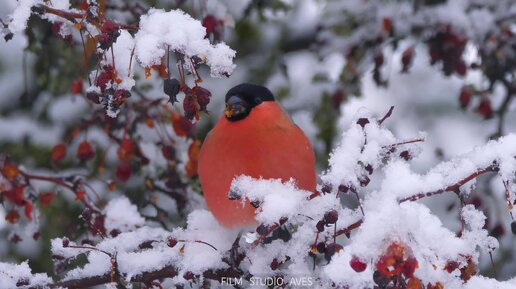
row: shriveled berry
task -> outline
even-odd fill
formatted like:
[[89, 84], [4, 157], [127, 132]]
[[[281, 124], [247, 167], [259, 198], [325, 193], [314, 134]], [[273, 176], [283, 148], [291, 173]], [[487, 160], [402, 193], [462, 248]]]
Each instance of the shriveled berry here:
[[340, 186], [339, 184], [338, 191], [340, 193], [347, 193], [349, 191], [349, 187], [341, 184]]
[[291, 240], [292, 236], [288, 229], [284, 227], [281, 227], [274, 231], [273, 236], [284, 241], [285, 242], [287, 242]]
[[284, 216], [280, 218], [279, 223], [281, 225], [285, 224], [288, 220], [288, 218]]
[[260, 235], [266, 235], [268, 232], [268, 228], [264, 224], [260, 224], [256, 229], [256, 232]]
[[338, 212], [335, 210], [330, 210], [324, 214], [324, 220], [326, 224], [333, 224], [337, 222], [338, 218]]
[[511, 228], [512, 234], [516, 235], [516, 221], [513, 221], [511, 224]]
[[412, 157], [410, 153], [411, 152], [404, 150], [406, 151], [402, 151], [400, 154], [400, 157], [407, 161], [409, 161]]
[[90, 101], [96, 104], [100, 104], [101, 102], [101, 96], [98, 92], [94, 91], [88, 91], [86, 94], [86, 98]]
[[390, 282], [389, 278], [384, 275], [379, 271], [375, 271], [373, 274], [373, 281], [381, 288], [385, 288]]
[[183, 274], [183, 278], [186, 280], [190, 280], [194, 279], [194, 273], [190, 271], [188, 271]]
[[141, 249], [152, 249], [153, 247], [153, 243], [156, 241], [152, 240], [147, 240], [149, 241], [146, 241], [138, 245], [138, 248]]
[[361, 261], [357, 256], [353, 256], [351, 260], [350, 261], [350, 265], [354, 271], [358, 272], [362, 272], [367, 268], [367, 264]]
[[228, 199], [231, 200], [239, 200], [243, 197], [237, 192], [232, 190], [229, 192]]
[[94, 245], [94, 241], [91, 239], [86, 239], [88, 238], [84, 239], [81, 241], [82, 246], [83, 245], [89, 245], [93, 246]]
[[164, 81], [164, 85], [163, 89], [165, 94], [169, 97], [169, 101], [173, 103], [178, 101], [177, 100], [177, 94], [179, 93], [180, 89], [180, 83], [177, 79], [174, 78], [170, 79], [165, 79]]
[[256, 209], [260, 207], [261, 203], [262, 202], [258, 200], [254, 200], [249, 203]]
[[280, 264], [276, 258], [274, 258], [271, 263], [270, 266], [270, 267], [272, 270], [276, 270], [279, 266]]
[[359, 179], [359, 181], [361, 186], [364, 187], [368, 185], [370, 181], [370, 178], [368, 176], [364, 175]]
[[320, 253], [324, 253], [326, 248], [326, 244], [323, 242], [319, 242], [316, 246], [318, 252]]
[[64, 247], [68, 247], [70, 242], [69, 239], [65, 238], [63, 238], [62, 241], [62, 246]]
[[196, 100], [195, 96], [192, 94], [186, 94], [184, 101], [183, 99], [183, 104], [184, 114], [187, 119], [192, 120], [195, 118], [198, 119], [199, 117], [199, 105]]
[[342, 249], [342, 246], [339, 244], [335, 243], [331, 243], [327, 245], [325, 251], [325, 259], [329, 262], [334, 254]]
[[332, 192], [332, 186], [329, 184], [324, 184], [321, 189], [321, 192], [325, 194], [328, 194]]
[[176, 239], [170, 238], [169, 238], [167, 242], [167, 245], [172, 248], [175, 247], [178, 242]]
[[114, 92], [112, 100], [114, 104], [116, 107], [120, 107], [125, 101], [125, 100], [131, 96], [131, 93], [128, 91], [124, 89], [118, 89]]
[[325, 227], [325, 222], [321, 220], [322, 221], [319, 221], [316, 225], [316, 229], [317, 227], [318, 232], [323, 232]]
[[448, 261], [445, 265], [444, 269], [449, 273], [451, 273], [455, 270], [458, 269], [460, 264], [456, 261]]
[[211, 92], [204, 88], [199, 86], [197, 86], [192, 89], [192, 92], [195, 96], [199, 105], [200, 112], [201, 111], [207, 112], [207, 106], [210, 102]]
[[364, 168], [368, 173], [370, 176], [373, 172], [373, 168], [372, 165], [369, 164], [364, 167]]
[[365, 124], [366, 126], [369, 122], [368, 118], [361, 118], [357, 120], [357, 124], [361, 126], [363, 129], [365, 126]]
[[100, 49], [105, 50], [109, 48], [113, 43], [113, 38], [110, 34], [106, 33], [101, 33], [98, 40], [99, 46]]

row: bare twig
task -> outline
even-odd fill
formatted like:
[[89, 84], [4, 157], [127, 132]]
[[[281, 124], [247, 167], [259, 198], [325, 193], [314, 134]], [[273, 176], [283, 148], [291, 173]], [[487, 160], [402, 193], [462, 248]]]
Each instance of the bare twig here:
[[385, 120], [391, 116], [394, 108], [394, 106], [391, 106], [387, 113], [384, 115], [382, 119], [378, 121], [378, 124], [381, 125], [382, 125], [382, 124]]
[[489, 167], [482, 169], [475, 172], [454, 184], [442, 189], [440, 189], [435, 191], [418, 193], [418, 194], [398, 200], [400, 204], [406, 201], [415, 201], [422, 198], [440, 194], [447, 192], [456, 192], [461, 186], [487, 172], [492, 172], [497, 170], [497, 168], [493, 166], [489, 166]]

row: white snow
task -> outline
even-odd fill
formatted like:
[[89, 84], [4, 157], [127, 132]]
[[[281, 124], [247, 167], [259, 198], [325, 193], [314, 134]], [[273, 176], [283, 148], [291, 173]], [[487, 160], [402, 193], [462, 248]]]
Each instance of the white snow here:
[[145, 220], [139, 213], [137, 209], [136, 205], [132, 204], [127, 197], [118, 197], [118, 198], [111, 200], [107, 205], [104, 210], [105, 214], [105, 226], [108, 231], [109, 232], [116, 229], [122, 232], [130, 231], [135, 229], [144, 225]]
[[225, 74], [231, 74], [235, 66], [232, 61], [235, 56], [236, 52], [223, 43], [215, 45], [211, 45], [208, 39], [205, 39], [206, 31], [199, 21], [194, 19], [189, 15], [180, 10], [173, 10], [166, 12], [165, 10], [152, 8], [146, 15], [142, 15], [140, 19], [140, 28], [135, 36], [136, 48], [135, 53], [140, 64], [145, 67], [155, 65], [159, 65], [169, 48], [170, 52], [177, 51], [182, 53], [189, 57], [197, 56], [206, 60], [207, 65], [211, 67], [211, 75], [215, 77]]

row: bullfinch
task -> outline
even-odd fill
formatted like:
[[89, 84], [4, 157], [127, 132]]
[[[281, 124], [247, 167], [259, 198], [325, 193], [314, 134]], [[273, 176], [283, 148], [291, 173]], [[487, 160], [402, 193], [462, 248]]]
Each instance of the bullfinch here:
[[225, 111], [204, 141], [199, 156], [198, 171], [202, 187], [208, 207], [216, 218], [223, 226], [233, 228], [246, 226], [255, 224], [255, 208], [247, 200], [244, 205], [240, 200], [231, 200], [228, 196], [231, 184], [234, 178], [241, 175], [245, 175], [255, 178], [289, 180], [293, 178], [299, 188], [314, 192], [316, 187], [315, 156], [310, 142], [301, 129], [292, 121], [288, 115], [275, 100], [273, 95], [266, 87], [245, 83], [236, 86], [229, 90], [225, 97]]

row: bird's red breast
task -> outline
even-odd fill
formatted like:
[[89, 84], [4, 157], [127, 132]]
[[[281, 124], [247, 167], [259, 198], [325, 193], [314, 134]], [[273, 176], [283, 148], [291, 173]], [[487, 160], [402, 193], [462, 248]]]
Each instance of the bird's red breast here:
[[289, 180], [291, 178], [295, 179], [298, 187], [305, 190], [314, 191], [316, 186], [315, 159], [311, 144], [299, 127], [294, 124], [276, 101], [267, 101], [253, 108], [247, 117], [238, 121], [229, 121], [223, 115], [219, 120], [204, 142], [200, 153], [198, 171], [208, 207], [219, 222], [226, 227], [235, 227], [249, 225], [255, 223], [255, 208], [247, 202], [243, 206], [241, 201], [228, 199], [228, 194], [232, 180], [239, 175], [246, 175], [256, 178]]

